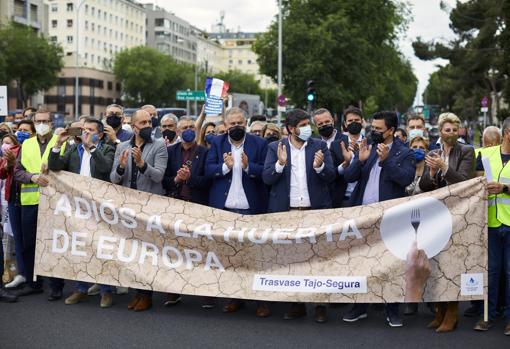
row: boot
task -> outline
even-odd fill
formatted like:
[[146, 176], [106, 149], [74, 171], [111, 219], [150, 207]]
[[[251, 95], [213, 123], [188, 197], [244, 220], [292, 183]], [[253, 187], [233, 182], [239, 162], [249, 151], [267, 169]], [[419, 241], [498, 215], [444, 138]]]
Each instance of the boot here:
[[437, 329], [441, 324], [442, 323], [445, 316], [447, 305], [447, 303], [442, 302], [440, 303], [436, 303], [435, 306], [435, 317], [433, 321], [429, 323], [427, 327], [430, 328]]
[[458, 302], [448, 302], [447, 304], [447, 308], [446, 313], [440, 327], [436, 329], [436, 332], [439, 333], [445, 332], [449, 332], [453, 331], [456, 327], [458, 322], [458, 309], [459, 305]]

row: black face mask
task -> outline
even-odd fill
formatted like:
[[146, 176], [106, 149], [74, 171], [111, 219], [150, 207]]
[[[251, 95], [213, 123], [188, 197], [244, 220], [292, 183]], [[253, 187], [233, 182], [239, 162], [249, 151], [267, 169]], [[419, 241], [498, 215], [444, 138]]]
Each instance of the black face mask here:
[[155, 118], [154, 116], [151, 120], [152, 124], [153, 129], [154, 128], [160, 125], [159, 120], [157, 116]]
[[236, 141], [240, 141], [245, 135], [246, 131], [244, 127], [242, 126], [235, 126], [231, 128], [230, 128], [228, 132], [229, 135], [232, 140]]
[[152, 129], [151, 127], [145, 127], [139, 130], [139, 135], [145, 142], [149, 142], [151, 141]]
[[176, 135], [176, 132], [172, 130], [167, 129], [162, 132], [162, 136], [170, 141], [173, 141]]
[[270, 137], [266, 137], [267, 142], [268, 144], [274, 142], [274, 141], [278, 141], [280, 139], [276, 136], [268, 136]]
[[384, 132], [371, 131], [371, 138], [373, 142], [374, 143], [376, 144], [383, 143], [385, 139], [384, 136]]
[[120, 118], [116, 116], [110, 115], [112, 116], [108, 116], [106, 121], [108, 125], [115, 129], [119, 127], [121, 124], [121, 118]]
[[325, 125], [321, 127], [318, 130], [319, 133], [322, 137], [327, 138], [331, 137], [332, 134], [334, 130], [334, 126], [332, 125]]
[[358, 122], [352, 122], [347, 126], [347, 130], [349, 134], [356, 135], [360, 133], [362, 129], [362, 124]]

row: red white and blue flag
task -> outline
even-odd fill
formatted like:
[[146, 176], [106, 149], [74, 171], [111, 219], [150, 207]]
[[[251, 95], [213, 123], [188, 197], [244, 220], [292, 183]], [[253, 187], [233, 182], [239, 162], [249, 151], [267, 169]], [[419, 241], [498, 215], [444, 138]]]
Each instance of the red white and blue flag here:
[[223, 109], [223, 102], [222, 98], [226, 96], [230, 85], [226, 82], [220, 79], [209, 77], [207, 77], [205, 85], [206, 102], [205, 107], [205, 111], [206, 115], [218, 115], [222, 113]]

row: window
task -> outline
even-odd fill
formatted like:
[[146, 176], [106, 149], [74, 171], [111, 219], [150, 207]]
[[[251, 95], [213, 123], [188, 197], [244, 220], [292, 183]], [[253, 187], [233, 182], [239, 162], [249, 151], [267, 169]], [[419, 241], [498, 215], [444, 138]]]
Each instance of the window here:
[[88, 45], [88, 37], [85, 37], [84, 42], [85, 47], [89, 46]]
[[91, 29], [93, 33], [95, 30], [95, 23], [91, 23]]
[[233, 64], [233, 60], [229, 60], [229, 64]]
[[54, 12], [58, 12], [58, 4], [54, 3], [55, 4], [51, 4], [51, 11]]
[[52, 20], [52, 28], [57, 28], [58, 21], [56, 20]]
[[88, 12], [89, 8], [87, 4], [85, 6], [85, 14], [87, 14], [88, 16]]
[[98, 19], [101, 19], [101, 11], [102, 10], [98, 9]]
[[238, 64], [240, 64], [241, 65], [243, 61], [242, 60], [238, 60]]
[[85, 30], [88, 30], [89, 28], [89, 22], [87, 21], [85, 21]]
[[73, 42], [73, 36], [67, 36], [67, 42], [68, 44], [72, 44]]
[[108, 80], [107, 85], [108, 90], [112, 90], [113, 88], [113, 82], [109, 81]]
[[121, 84], [120, 83], [116, 83], [116, 91], [119, 92], [121, 91]]
[[74, 7], [73, 3], [67, 3], [66, 5], [68, 13], [69, 12], [73, 12], [74, 8]]
[[247, 64], [252, 64], [252, 61], [251, 60], [247, 60]]
[[68, 28], [72, 28], [73, 24], [73, 20], [72, 19], [68, 19], [67, 22], [67, 26]]
[[50, 39], [52, 42], [57, 42], [57, 36], [51, 36]]
[[94, 16], [95, 16], [95, 7], [91, 7], [91, 15]]

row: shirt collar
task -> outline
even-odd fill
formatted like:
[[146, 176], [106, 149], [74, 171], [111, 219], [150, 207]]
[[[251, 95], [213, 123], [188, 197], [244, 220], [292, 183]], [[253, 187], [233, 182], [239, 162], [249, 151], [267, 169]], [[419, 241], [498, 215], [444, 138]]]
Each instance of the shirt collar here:
[[243, 147], [246, 140], [246, 135], [244, 138], [241, 144], [237, 146], [233, 144], [230, 138], [231, 137], [227, 135], [227, 138], [230, 144], [237, 149], [239, 149]]
[[307, 145], [308, 141], [304, 142], [303, 146], [300, 148], [295, 147], [291, 141], [290, 140], [289, 138], [289, 144], [292, 150], [293, 149], [297, 151], [301, 151], [304, 150]]

